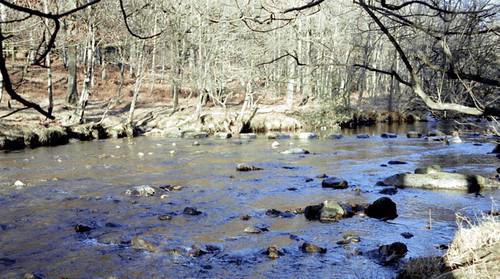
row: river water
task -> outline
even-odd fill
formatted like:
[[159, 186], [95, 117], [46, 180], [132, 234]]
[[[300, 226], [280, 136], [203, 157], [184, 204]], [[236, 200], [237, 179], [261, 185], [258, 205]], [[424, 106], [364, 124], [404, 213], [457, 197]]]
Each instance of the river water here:
[[[107, 278], [112, 275], [121, 278], [394, 278], [394, 267], [380, 265], [365, 254], [381, 245], [399, 241], [409, 246], [406, 258], [443, 254], [436, 246], [450, 243], [456, 230], [456, 213], [472, 216], [491, 209], [500, 197], [500, 192], [483, 192], [479, 195], [456, 192], [403, 189], [390, 198], [396, 201], [399, 217], [389, 222], [358, 216], [328, 224], [307, 221], [303, 215], [274, 218], [265, 214], [267, 209], [287, 210], [319, 203], [330, 198], [342, 202], [369, 203], [382, 196], [376, 182], [396, 173], [412, 171], [417, 167], [439, 163], [445, 170], [488, 175], [494, 174], [499, 160], [489, 153], [495, 145], [487, 142], [477, 145], [477, 139], [468, 139], [465, 143], [448, 146], [419, 139], [406, 139], [404, 132], [409, 129], [424, 130], [428, 127], [398, 127], [380, 126], [360, 131], [345, 131], [345, 137], [339, 140], [281, 140], [279, 149], [271, 149], [271, 141], [262, 136], [250, 141], [209, 139], [200, 141], [201, 146], [193, 146], [193, 140], [149, 138], [80, 142], [58, 147], [42, 148], [0, 154], [0, 278], [22, 278], [25, 273], [36, 273], [48, 278]], [[133, 198], [123, 193], [131, 187], [145, 184], [155, 186], [168, 184], [186, 186], [180, 191], [169, 192], [167, 198], [153, 197]], [[322, 174], [341, 177], [349, 182], [350, 186], [347, 190], [324, 189], [318, 176]], [[134, 249], [129, 243], [136, 235], [155, 244], [159, 251], [155, 252]], [[198, 257], [187, 256], [191, 245], [213, 245], [221, 250]], [[304, 254], [298, 248], [305, 240], [329, 249], [326, 254]], [[275, 261], [261, 253], [270, 245], [277, 245], [286, 253]], [[290, 146], [304, 148], [314, 153], [305, 156], [279, 154]], [[248, 162], [264, 170], [244, 173], [235, 171], [236, 163]], [[346, 245], [335, 244], [346, 233], [358, 234], [362, 241]], [[243, 228], [254, 225], [267, 227], [269, 231], [258, 234], [245, 234]], [[204, 212], [197, 216], [187, 216], [182, 213], [187, 205]], [[88, 233], [75, 233], [75, 224], [84, 224], [94, 228]], [[395, 132], [400, 135], [395, 139], [381, 139], [380, 132]], [[368, 139], [356, 139], [354, 133], [367, 132], [373, 136]], [[390, 160], [402, 160], [409, 164], [382, 166]], [[27, 185], [18, 189], [11, 185], [19, 179]], [[171, 213], [173, 220], [161, 221], [158, 216]], [[408, 231], [415, 236], [407, 240], [400, 235]], [[432, 214], [432, 230], [427, 229], [430, 209]], [[243, 215], [252, 216], [248, 221], [240, 220]]]

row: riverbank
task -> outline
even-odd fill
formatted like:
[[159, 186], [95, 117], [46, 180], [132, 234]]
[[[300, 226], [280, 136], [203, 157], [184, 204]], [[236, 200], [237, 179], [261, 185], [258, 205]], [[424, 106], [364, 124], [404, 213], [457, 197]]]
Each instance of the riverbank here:
[[326, 130], [339, 133], [341, 127], [354, 127], [374, 125], [376, 123], [403, 123], [419, 121], [419, 117], [412, 115], [407, 116], [400, 113], [357, 112], [341, 117], [346, 121], [340, 122], [329, 122], [329, 126], [312, 127], [307, 118], [317, 107], [310, 105], [291, 109], [284, 105], [260, 105], [255, 109], [243, 111], [241, 105], [228, 108], [216, 106], [205, 107], [200, 111], [186, 99], [175, 112], [167, 103], [143, 104], [135, 110], [134, 119], [131, 124], [127, 124], [129, 115], [129, 104], [125, 103], [110, 108], [109, 102], [97, 101], [90, 103], [87, 107], [84, 124], [73, 124], [71, 120], [75, 108], [68, 107], [63, 103], [56, 104], [54, 109], [55, 121], [44, 120], [36, 112], [23, 110], [8, 116], [11, 111], [22, 109], [22, 107], [8, 109], [4, 107], [0, 108], [0, 115], [7, 116], [0, 120], [0, 150], [17, 150], [25, 148], [34, 148], [42, 146], [53, 146], [66, 144], [72, 141], [83, 141], [113, 138], [133, 137], [143, 135], [175, 138], [186, 137], [205, 137], [209, 136], [226, 137], [237, 137], [242, 133], [297, 132], [315, 130]]

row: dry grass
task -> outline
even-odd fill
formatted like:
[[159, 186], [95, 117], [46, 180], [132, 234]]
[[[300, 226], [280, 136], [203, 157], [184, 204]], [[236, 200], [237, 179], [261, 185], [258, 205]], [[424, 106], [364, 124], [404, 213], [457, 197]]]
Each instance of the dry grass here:
[[431, 257], [412, 259], [402, 268], [403, 272], [397, 278], [412, 278], [410, 279], [422, 278], [500, 278], [500, 218], [494, 214], [485, 214], [473, 220], [462, 216], [457, 215], [458, 230], [446, 254], [442, 257]]

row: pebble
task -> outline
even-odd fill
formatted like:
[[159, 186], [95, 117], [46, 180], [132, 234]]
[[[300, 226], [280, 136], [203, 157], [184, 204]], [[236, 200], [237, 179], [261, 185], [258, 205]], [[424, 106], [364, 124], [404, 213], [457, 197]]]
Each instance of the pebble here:
[[200, 146], [200, 143], [198, 141], [194, 141], [192, 145], [195, 146]]
[[246, 227], [244, 230], [245, 233], [254, 234], [258, 234], [262, 233], [262, 230], [260, 228], [254, 227]]
[[241, 220], [246, 221], [250, 220], [251, 218], [251, 216], [249, 215], [244, 215], [240, 217]]
[[167, 214], [163, 215], [161, 215], [157, 218], [162, 221], [167, 221], [172, 219], [172, 216]]
[[415, 236], [411, 233], [409, 232], [404, 232], [400, 234], [402, 235], [401, 236], [405, 238], [405, 239], [409, 239]]

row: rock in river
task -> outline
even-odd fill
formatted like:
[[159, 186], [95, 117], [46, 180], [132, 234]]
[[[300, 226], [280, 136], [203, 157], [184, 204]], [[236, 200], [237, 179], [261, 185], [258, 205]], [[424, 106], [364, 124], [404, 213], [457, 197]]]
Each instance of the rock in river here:
[[418, 168], [415, 170], [415, 174], [428, 174], [441, 172], [441, 167], [438, 165], [432, 165], [430, 166]]
[[391, 133], [385, 133], [381, 134], [381, 137], [386, 139], [391, 138], [397, 138], [397, 134]]
[[249, 226], [251, 227], [246, 227], [244, 230], [245, 233], [254, 234], [259, 234], [263, 232], [263, 230], [259, 228], [254, 226]]
[[327, 252], [327, 249], [322, 247], [320, 247], [314, 244], [306, 242], [305, 242], [300, 246], [300, 250], [305, 253], [319, 253], [323, 254]]
[[325, 188], [341, 189], [345, 189], [348, 188], [348, 182], [339, 178], [335, 177], [328, 177], [322, 181], [322, 187]]
[[407, 138], [421, 138], [422, 136], [422, 134], [415, 131], [409, 131], [407, 134]]
[[154, 253], [159, 251], [159, 249], [156, 245], [151, 242], [144, 239], [141, 237], [137, 236], [133, 238], [131, 242], [132, 246], [134, 249], [143, 250]]
[[265, 254], [271, 259], [275, 259], [279, 258], [279, 257], [284, 255], [284, 254], [277, 246], [273, 245], [268, 247], [264, 254]]
[[496, 154], [500, 154], [500, 144], [497, 144], [495, 148], [493, 149], [491, 153]]
[[74, 227], [75, 231], [75, 232], [79, 233], [83, 233], [88, 232], [92, 230], [92, 228], [88, 226], [80, 224], [78, 224]]
[[214, 134], [215, 137], [219, 139], [228, 139], [232, 137], [232, 134], [231, 133], [223, 132], [218, 132]]
[[457, 190], [466, 191], [472, 193], [480, 191], [483, 188], [489, 188], [493, 189], [498, 188], [500, 183], [491, 179], [487, 179], [478, 175], [471, 175], [455, 173], [438, 172], [422, 174], [415, 174], [399, 173], [384, 180], [384, 183], [398, 187], [408, 187], [413, 188], [434, 189]]
[[186, 207], [183, 211], [183, 212], [185, 215], [189, 215], [194, 216], [203, 214], [202, 213], [202, 212], [193, 207]]
[[256, 139], [257, 137], [258, 136], [254, 133], [242, 133], [239, 135], [240, 139]]
[[398, 191], [397, 188], [395, 188], [389, 187], [391, 188], [386, 188], [379, 191], [380, 194], [387, 195], [393, 195], [397, 194]]
[[156, 192], [156, 190], [152, 187], [148, 185], [142, 185], [140, 186], [136, 186], [132, 188], [127, 190], [125, 193], [126, 195], [140, 197], [154, 196]]
[[285, 151], [281, 152], [281, 154], [310, 154], [310, 152], [304, 149], [300, 148], [292, 148], [290, 149], [289, 149]]
[[303, 140], [314, 139], [318, 138], [318, 135], [315, 133], [307, 132], [303, 132], [298, 135], [298, 138]]
[[386, 264], [386, 265], [394, 263], [405, 256], [408, 251], [407, 246], [403, 243], [399, 242], [395, 242], [389, 245], [383, 245], [379, 247], [378, 251], [380, 258], [381, 263]]
[[262, 170], [262, 168], [256, 167], [252, 165], [250, 165], [243, 163], [241, 163], [237, 165], [236, 169], [237, 171], [246, 172], [251, 171]]
[[358, 134], [356, 137], [356, 138], [361, 139], [368, 139], [370, 136], [367, 134]]
[[369, 217], [379, 219], [387, 220], [394, 219], [398, 217], [396, 204], [389, 198], [387, 197], [383, 197], [378, 199], [367, 207], [365, 210], [365, 214]]
[[339, 220], [343, 218], [350, 217], [354, 214], [350, 206], [346, 205], [342, 205], [335, 201], [331, 200], [327, 200], [321, 204], [308, 206], [304, 210], [304, 214], [305, 218], [311, 221], [316, 220], [323, 222], [330, 222]]
[[390, 165], [399, 165], [408, 164], [407, 162], [396, 160], [392, 160], [387, 163]]

